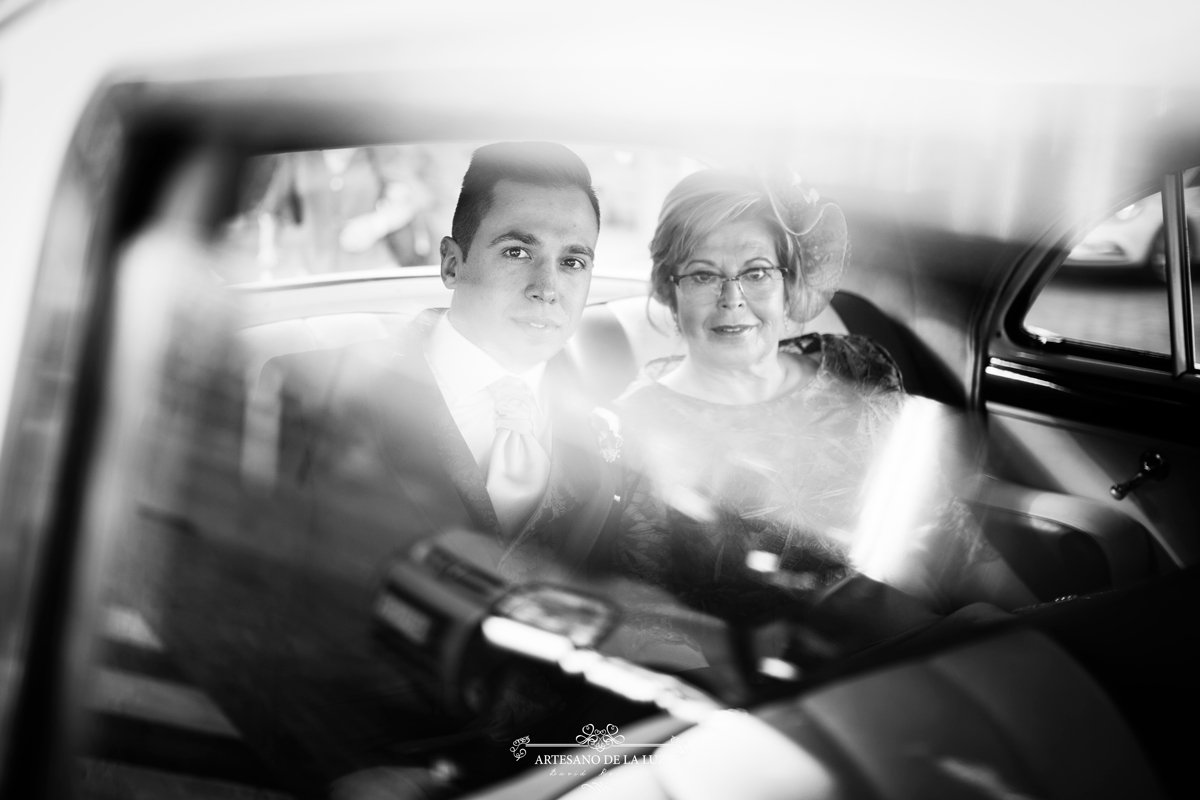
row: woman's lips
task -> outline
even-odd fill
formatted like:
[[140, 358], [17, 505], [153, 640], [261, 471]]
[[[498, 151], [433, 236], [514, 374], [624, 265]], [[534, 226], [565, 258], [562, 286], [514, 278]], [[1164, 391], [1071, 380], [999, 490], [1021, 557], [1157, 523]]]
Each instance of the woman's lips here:
[[721, 337], [734, 337], [742, 335], [754, 329], [756, 326], [748, 324], [736, 324], [732, 325], [722, 325], [709, 327], [711, 331]]

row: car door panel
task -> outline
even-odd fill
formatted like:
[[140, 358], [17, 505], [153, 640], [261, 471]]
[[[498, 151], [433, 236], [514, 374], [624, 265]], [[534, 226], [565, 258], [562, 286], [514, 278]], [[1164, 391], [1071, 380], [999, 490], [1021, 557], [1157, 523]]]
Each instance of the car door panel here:
[[[1200, 513], [1200, 502], [1193, 489], [1200, 484], [1200, 448], [1179, 433], [1188, 430], [1186, 417], [1192, 409], [1183, 396], [1155, 398], [1150, 390], [1139, 397], [1134, 386], [1086, 386], [1089, 381], [1053, 370], [1024, 368], [994, 359], [984, 378], [983, 391], [988, 413], [988, 433], [992, 469], [1001, 478], [1090, 499], [1123, 512], [1145, 526], [1156, 543], [1160, 569], [1200, 562], [1200, 545], [1195, 529]], [[1110, 488], [1135, 476], [1144, 452], [1158, 452], [1166, 458], [1170, 470], [1162, 481], [1146, 480], [1119, 501], [1111, 495]]]

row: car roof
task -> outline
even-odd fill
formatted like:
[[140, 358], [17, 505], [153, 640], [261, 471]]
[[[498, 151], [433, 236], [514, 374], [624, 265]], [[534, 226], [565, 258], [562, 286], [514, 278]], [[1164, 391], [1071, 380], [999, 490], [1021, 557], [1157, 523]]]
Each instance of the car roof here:
[[[1147, 4], [1134, 20], [1124, 7], [1103, 3], [1013, 3], [991, 9], [968, 9], [954, 3], [740, 4], [734, 10], [683, 15], [673, 4], [620, 2], [586, 10], [542, 2], [437, 4], [358, 2], [321, 3], [227, 2], [192, 4], [115, 0], [102, 4], [66, 0], [35, 6], [5, 28], [4, 81], [77, 91], [79, 109], [102, 84], [140, 85], [142, 100], [202, 114], [206, 122], [277, 148], [317, 147], [327, 143], [474, 137], [625, 141], [672, 146], [721, 164], [778, 151], [811, 183], [895, 202], [921, 224], [999, 236], [1026, 236], [1053, 214], [1093, 213], [1119, 193], [1200, 155], [1188, 135], [1200, 127], [1200, 52], [1190, 44], [1200, 13], [1195, 4]], [[54, 53], [72, 52], [65, 66], [54, 66]]]

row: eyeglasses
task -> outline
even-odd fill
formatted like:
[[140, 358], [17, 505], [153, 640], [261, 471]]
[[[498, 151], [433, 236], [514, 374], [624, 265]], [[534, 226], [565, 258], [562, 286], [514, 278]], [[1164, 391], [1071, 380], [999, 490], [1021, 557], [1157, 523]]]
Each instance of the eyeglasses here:
[[766, 299], [774, 294], [782, 283], [782, 276], [787, 270], [782, 267], [756, 267], [744, 271], [733, 277], [727, 277], [714, 272], [700, 271], [681, 276], [670, 276], [669, 280], [678, 287], [683, 300], [697, 302], [715, 299], [721, 295], [725, 283], [732, 282], [737, 284], [746, 298], [752, 300]]

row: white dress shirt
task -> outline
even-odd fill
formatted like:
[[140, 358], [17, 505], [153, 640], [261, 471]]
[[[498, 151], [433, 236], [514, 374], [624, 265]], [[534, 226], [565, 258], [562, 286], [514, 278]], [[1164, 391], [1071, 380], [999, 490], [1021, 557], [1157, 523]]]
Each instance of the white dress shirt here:
[[536, 435], [548, 455], [551, 451], [550, 425], [542, 388], [542, 381], [546, 364], [542, 362], [524, 373], [512, 373], [501, 366], [495, 359], [465, 337], [450, 322], [448, 313], [444, 313], [435, 325], [426, 343], [425, 354], [438, 386], [458, 428], [485, 477], [496, 432], [494, 399], [489, 387], [496, 381], [506, 376], [513, 375], [529, 385], [541, 413]]

